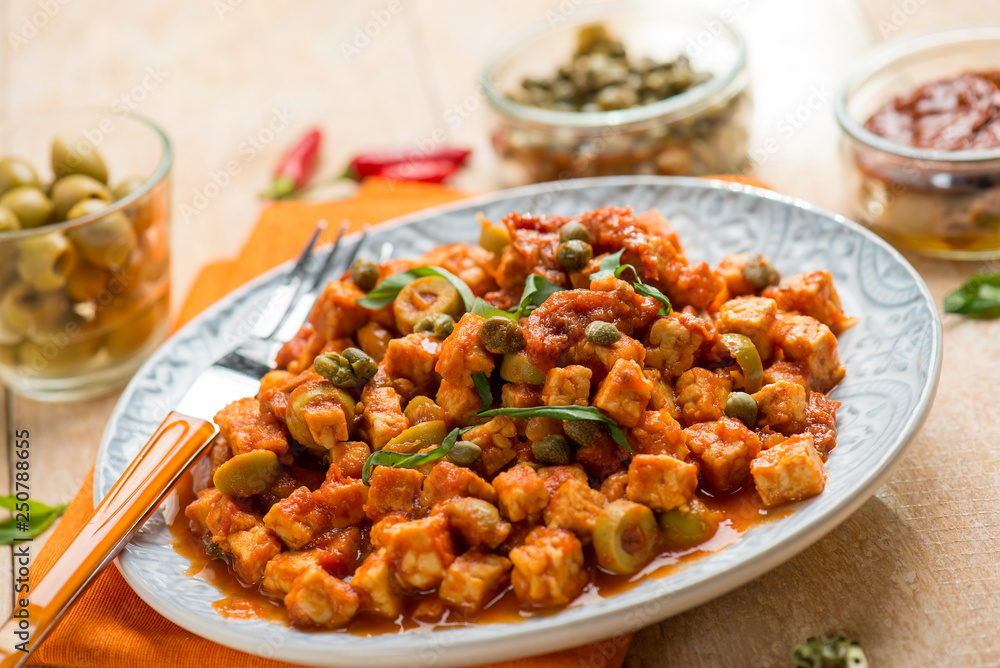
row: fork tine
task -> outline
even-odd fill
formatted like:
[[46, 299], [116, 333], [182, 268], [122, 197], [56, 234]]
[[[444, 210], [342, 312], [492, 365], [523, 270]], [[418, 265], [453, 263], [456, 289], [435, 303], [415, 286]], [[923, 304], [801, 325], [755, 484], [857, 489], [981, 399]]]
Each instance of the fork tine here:
[[333, 245], [326, 257], [320, 269], [316, 274], [312, 284], [309, 289], [310, 292], [316, 292], [320, 287], [320, 285], [326, 276], [331, 266], [348, 226], [348, 222], [345, 218], [342, 222]]
[[293, 268], [289, 273], [285, 280], [286, 285], [296, 281], [301, 281], [305, 276], [309, 260], [313, 253], [317, 241], [328, 225], [326, 220], [321, 219], [317, 223], [316, 227], [314, 231], [303, 250], [301, 251]]

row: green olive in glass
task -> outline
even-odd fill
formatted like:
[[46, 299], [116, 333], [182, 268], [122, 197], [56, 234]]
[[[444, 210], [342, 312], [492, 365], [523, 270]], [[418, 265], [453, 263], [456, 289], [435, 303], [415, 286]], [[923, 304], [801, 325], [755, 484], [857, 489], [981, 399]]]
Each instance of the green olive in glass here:
[[60, 289], [66, 285], [67, 277], [72, 273], [77, 261], [77, 251], [61, 233], [51, 233], [30, 237], [21, 241], [17, 262], [17, 272], [25, 283], [40, 291], [48, 291]]
[[[89, 262], [95, 265], [114, 269], [123, 266], [137, 246], [137, 234], [125, 215], [120, 212], [114, 212], [94, 221], [72, 229], [67, 233], [81, 255]], [[87, 199], [77, 203], [67, 214], [70, 220], [93, 214], [107, 207], [107, 203], [97, 199]]]
[[102, 341], [100, 337], [91, 336], [83, 339], [67, 341], [58, 337], [47, 341], [25, 341], [18, 346], [17, 355], [18, 364], [39, 375], [63, 375], [69, 372], [79, 370], [92, 360], [99, 350]]
[[21, 229], [21, 225], [17, 215], [8, 207], [0, 204], [0, 232], [16, 230]]
[[53, 204], [40, 188], [29, 186], [20, 186], [10, 190], [0, 197], [0, 205], [5, 206], [14, 212], [20, 222], [22, 228], [34, 228], [45, 224], [49, 219], [53, 211]]
[[89, 199], [97, 199], [109, 204], [113, 199], [112, 193], [104, 184], [89, 176], [81, 174], [71, 174], [60, 179], [53, 184], [50, 193], [50, 197], [54, 207], [53, 214], [56, 220], [64, 220], [71, 219], [68, 215], [70, 211], [78, 202]]
[[108, 183], [108, 170], [102, 157], [92, 142], [81, 136], [62, 136], [54, 138], [51, 149], [51, 159], [53, 171], [57, 179], [70, 174], [83, 174], [91, 177], [102, 183]]
[[16, 283], [7, 290], [0, 299], [0, 321], [4, 330], [22, 337], [30, 334], [34, 335], [50, 330], [68, 313], [70, 306], [68, 299], [62, 292], [39, 292], [25, 283]]
[[[126, 209], [126, 214], [130, 216], [137, 231], [142, 232], [151, 227], [154, 221], [154, 209], [151, 195], [144, 195]], [[142, 187], [146, 181], [140, 177], [132, 176], [122, 181], [111, 190], [116, 201], [124, 199]]]
[[25, 186], [41, 188], [41, 183], [33, 166], [26, 160], [14, 156], [10, 156], [0, 159], [0, 195], [14, 188]]

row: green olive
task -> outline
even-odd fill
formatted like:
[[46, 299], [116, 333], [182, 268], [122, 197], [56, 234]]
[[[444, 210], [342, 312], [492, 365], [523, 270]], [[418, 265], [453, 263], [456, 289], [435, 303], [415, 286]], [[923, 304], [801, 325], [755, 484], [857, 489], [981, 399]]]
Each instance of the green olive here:
[[220, 466], [213, 475], [214, 486], [224, 494], [233, 497], [247, 497], [264, 492], [270, 487], [281, 472], [281, 465], [275, 452], [262, 449], [235, 455]]
[[49, 219], [53, 211], [53, 204], [41, 189], [30, 186], [20, 186], [7, 191], [0, 199], [0, 205], [5, 206], [14, 212], [20, 222], [22, 228], [34, 228], [45, 224]]
[[560, 265], [566, 269], [572, 271], [581, 269], [589, 263], [593, 256], [593, 250], [589, 243], [578, 240], [570, 240], [560, 244], [557, 249], [556, 258]]
[[[115, 269], [124, 265], [137, 245], [137, 234], [126, 216], [120, 212], [115, 212], [68, 231], [70, 239], [85, 259], [95, 265]], [[69, 210], [68, 218], [73, 219], [91, 215], [107, 207], [107, 203], [99, 199], [90, 198], [79, 202]]]
[[414, 327], [414, 332], [419, 333], [428, 333], [437, 338], [444, 339], [451, 335], [454, 329], [455, 321], [453, 317], [444, 313], [437, 313], [425, 317], [418, 321]]
[[448, 432], [445, 420], [433, 420], [414, 425], [406, 429], [387, 443], [385, 447], [396, 446], [407, 446], [404, 450], [410, 452], [442, 443]]
[[416, 425], [425, 422], [441, 420], [445, 419], [445, 413], [441, 407], [437, 404], [430, 397], [419, 395], [409, 401], [404, 410], [404, 414], [411, 425]]
[[561, 242], [566, 242], [574, 240], [583, 242], [587, 244], [591, 244], [591, 236], [589, 230], [581, 223], [577, 221], [570, 221], [561, 227], [559, 233], [559, 238]]
[[567, 438], [581, 446], [587, 446], [591, 445], [601, 438], [603, 431], [600, 423], [588, 420], [565, 420], [563, 423], [564, 432]]
[[68, 276], [72, 273], [77, 261], [77, 254], [75, 249], [61, 233], [51, 233], [29, 237], [21, 242], [17, 265], [18, 274], [25, 283], [40, 291], [56, 290], [65, 286]]
[[48, 341], [39, 341], [27, 340], [20, 344], [17, 351], [18, 364], [31, 370], [31, 374], [55, 376], [63, 376], [68, 373], [80, 371], [90, 363], [99, 352], [102, 338], [98, 336], [90, 336], [85, 339], [70, 341], [61, 338]]
[[359, 289], [366, 293], [372, 290], [378, 284], [380, 277], [380, 272], [376, 264], [370, 260], [363, 258], [359, 258], [351, 265], [350, 274], [351, 279]]
[[594, 549], [601, 567], [614, 573], [628, 575], [636, 573], [652, 559], [656, 547], [657, 523], [654, 514], [647, 506], [623, 499], [619, 499], [604, 507], [596, 519], [593, 535]]
[[10, 156], [0, 160], [0, 195], [14, 188], [25, 186], [41, 189], [41, 183], [33, 166], [27, 161], [18, 157]]
[[0, 232], [16, 230], [21, 229], [21, 224], [17, 216], [9, 207], [0, 204]]
[[503, 252], [506, 247], [512, 243], [511, 236], [505, 227], [484, 221], [479, 241], [480, 246], [486, 250], [498, 255]]
[[777, 285], [780, 281], [780, 274], [773, 265], [759, 254], [753, 254], [748, 259], [743, 269], [744, 278], [757, 290], [761, 290], [767, 287]]
[[596, 345], [606, 346], [611, 345], [620, 340], [622, 334], [613, 323], [598, 321], [593, 321], [587, 325], [585, 332], [585, 336], [587, 340]]
[[506, 354], [501, 362], [500, 371], [501, 378], [508, 382], [535, 385], [544, 385], [547, 375], [529, 360], [526, 353], [522, 350], [516, 353]]
[[725, 415], [731, 418], [737, 419], [750, 429], [754, 429], [757, 422], [758, 410], [758, 406], [757, 402], [752, 395], [744, 392], [732, 392], [727, 400], [725, 407]]
[[488, 351], [495, 354], [512, 354], [523, 350], [526, 344], [523, 331], [519, 324], [512, 319], [502, 316], [494, 316], [485, 320], [478, 329], [478, 335], [483, 344]]
[[688, 503], [660, 514], [659, 519], [663, 541], [668, 548], [674, 550], [685, 550], [703, 543], [714, 535], [719, 525], [717, 514], [709, 509], [699, 499], [692, 499]]
[[[131, 219], [135, 228], [139, 232], [143, 232], [153, 225], [155, 218], [153, 202], [151, 193], [141, 197], [124, 211]], [[142, 177], [132, 176], [119, 183], [112, 191], [115, 200], [121, 200], [143, 187], [146, 181]]]
[[121, 358], [136, 352], [149, 342], [160, 326], [165, 323], [167, 313], [166, 305], [163, 300], [159, 300], [127, 321], [121, 323], [108, 332], [105, 342], [109, 354], [115, 358]]
[[57, 179], [61, 178], [69, 174], [81, 174], [89, 176], [104, 184], [108, 182], [108, 171], [103, 159], [92, 142], [81, 136], [63, 136], [54, 139], [51, 149], [51, 158], [53, 171]]
[[53, 215], [58, 220], [73, 219], [67, 215], [79, 201], [90, 199], [97, 199], [109, 204], [113, 198], [111, 191], [102, 183], [88, 176], [81, 174], [71, 174], [60, 179], [53, 184], [50, 195], [54, 206]]
[[569, 443], [565, 437], [557, 434], [552, 434], [532, 443], [531, 447], [536, 461], [541, 464], [546, 465], [568, 465], [571, 460], [571, 453]]
[[438, 276], [426, 276], [412, 282], [401, 289], [393, 303], [393, 312], [398, 330], [404, 334], [412, 333], [415, 324], [427, 316], [439, 313], [445, 313], [457, 319], [465, 312], [463, 301], [457, 289], [447, 280]]
[[44, 333], [52, 329], [69, 311], [69, 301], [62, 292], [38, 292], [25, 283], [16, 283], [7, 290], [0, 299], [0, 323], [3, 329], [20, 337]]
[[146, 180], [137, 176], [130, 176], [119, 183], [111, 190], [115, 200], [120, 200], [126, 197], [142, 187]]
[[341, 415], [348, 429], [354, 424], [356, 404], [352, 397], [344, 390], [322, 381], [311, 381], [301, 385], [294, 390], [289, 397], [286, 413], [286, 425], [292, 437], [299, 443], [308, 449], [318, 454], [325, 454], [339, 442], [346, 441], [348, 434], [338, 434], [335, 426]]
[[370, 381], [376, 374], [378, 370], [378, 363], [366, 353], [359, 349], [354, 347], [348, 347], [341, 352], [342, 356], [349, 362], [354, 373], [364, 384]]
[[474, 443], [467, 441], [458, 441], [448, 453], [446, 457], [450, 462], [458, 466], [469, 467], [473, 465], [481, 458], [482, 452], [480, 446]]

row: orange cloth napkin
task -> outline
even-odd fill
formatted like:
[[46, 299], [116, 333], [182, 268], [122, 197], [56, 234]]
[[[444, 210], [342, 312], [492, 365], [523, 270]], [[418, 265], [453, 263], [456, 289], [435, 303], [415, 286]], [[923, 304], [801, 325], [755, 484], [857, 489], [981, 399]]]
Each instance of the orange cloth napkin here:
[[[294, 664], [268, 660], [233, 650], [189, 633], [159, 615], [133, 592], [115, 567], [109, 567], [87, 589], [33, 655], [30, 665], [70, 668], [145, 668], [149, 667], [196, 668], [221, 665], [230, 668], [283, 668]], [[335, 234], [342, 220], [350, 221], [350, 230], [463, 197], [462, 193], [439, 186], [388, 182], [368, 179], [353, 199], [326, 203], [293, 202], [274, 204], [265, 210], [238, 259], [209, 264], [197, 278], [180, 315], [180, 325], [244, 282], [298, 254], [319, 218], [330, 222], [326, 235]], [[590, 664], [598, 653], [601, 665], [616, 668], [622, 665], [632, 634], [628, 634], [602, 642], [544, 656], [495, 664], [491, 668], [575, 668]], [[93, 511], [91, 473], [32, 566], [32, 580], [43, 578]]]

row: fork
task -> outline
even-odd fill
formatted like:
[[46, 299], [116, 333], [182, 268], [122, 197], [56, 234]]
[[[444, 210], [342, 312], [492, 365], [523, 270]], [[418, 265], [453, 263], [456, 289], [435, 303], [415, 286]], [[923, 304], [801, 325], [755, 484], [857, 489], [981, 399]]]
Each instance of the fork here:
[[[15, 601], [14, 611], [0, 630], [0, 668], [21, 667], [72, 602], [116, 556], [157, 508], [182, 475], [199, 457], [219, 433], [211, 417], [229, 401], [256, 394], [261, 379], [271, 368], [281, 342], [277, 336], [298, 306], [315, 303], [347, 227], [345, 220], [332, 247], [319, 269], [310, 269], [316, 243], [326, 226], [325, 221], [320, 221], [293, 268], [281, 286], [272, 294], [249, 336], [198, 376], [175, 410], [170, 413], [95, 510], [93, 514], [44, 578], [31, 591], [18, 595], [31, 601], [25, 608]], [[14, 546], [15, 570], [20, 549], [27, 555], [27, 542]], [[349, 265], [364, 242], [364, 232], [349, 260]]]

